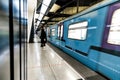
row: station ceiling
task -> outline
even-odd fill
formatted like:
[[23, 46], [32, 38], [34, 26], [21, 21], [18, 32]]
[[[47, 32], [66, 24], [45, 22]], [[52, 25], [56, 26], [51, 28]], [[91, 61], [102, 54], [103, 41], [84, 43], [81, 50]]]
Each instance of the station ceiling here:
[[[99, 2], [104, 1], [102, 0], [52, 0], [48, 10], [47, 9], [46, 13], [41, 21], [41, 26], [47, 26], [52, 25], [60, 21], [65, 19], [66, 18], [76, 14], [83, 10], [84, 10], [89, 7]], [[38, 0], [37, 5], [37, 12], [39, 15], [39, 10], [41, 7], [42, 1], [44, 0]]]

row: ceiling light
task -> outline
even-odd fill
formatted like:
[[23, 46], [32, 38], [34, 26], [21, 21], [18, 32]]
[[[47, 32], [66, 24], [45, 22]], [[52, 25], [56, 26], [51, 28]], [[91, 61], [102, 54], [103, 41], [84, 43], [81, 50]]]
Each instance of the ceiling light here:
[[44, 15], [45, 14], [41, 14], [41, 12], [38, 18], [39, 21], [41, 21]]
[[44, 5], [42, 5], [40, 13], [45, 14], [46, 10], [47, 10], [48, 6]]
[[39, 25], [40, 21], [37, 21], [37, 27]]
[[46, 12], [51, 1], [52, 0], [43, 0], [42, 5], [40, 10], [40, 14], [38, 18], [40, 22], [41, 21]]
[[61, 7], [59, 5], [55, 4], [54, 4], [50, 10], [50, 12], [55, 12]]
[[41, 23], [45, 23], [43, 20]]
[[46, 16], [45, 15], [44, 20], [48, 20], [50, 18]]

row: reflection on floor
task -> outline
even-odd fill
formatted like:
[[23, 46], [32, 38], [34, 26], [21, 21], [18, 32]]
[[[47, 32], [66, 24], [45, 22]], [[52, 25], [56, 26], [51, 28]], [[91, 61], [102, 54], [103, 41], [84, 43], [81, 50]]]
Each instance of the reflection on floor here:
[[81, 78], [81, 76], [66, 63], [63, 59], [58, 56], [54, 50], [47, 45], [43, 48], [40, 47], [40, 43], [35, 43], [31, 44], [28, 44], [28, 80], [77, 80]]
[[[28, 56], [27, 60], [28, 62], [27, 66], [28, 79], [26, 80], [76, 80], [81, 78], [81, 76], [65, 62], [62, 58], [58, 56], [54, 50], [47, 45], [43, 48], [40, 47], [40, 43], [34, 43], [32, 44], [28, 44], [28, 54], [27, 52]], [[0, 80], [10, 80], [10, 58], [9, 47], [5, 52], [0, 55]], [[20, 63], [19, 54], [20, 56], [19, 51], [19, 45], [16, 45], [14, 49], [14, 76], [15, 80], [20, 80]], [[23, 52], [22, 56], [23, 58], [23, 54], [24, 54]], [[24, 72], [23, 70], [22, 73]]]

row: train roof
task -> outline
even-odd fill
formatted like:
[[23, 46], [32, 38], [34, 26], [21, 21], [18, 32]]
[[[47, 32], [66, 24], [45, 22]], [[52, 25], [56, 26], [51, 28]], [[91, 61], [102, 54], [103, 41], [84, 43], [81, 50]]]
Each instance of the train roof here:
[[[57, 24], [71, 19], [85, 14], [89, 12], [93, 11], [100, 8], [113, 3], [119, 1], [120, 1], [120, 0], [104, 0], [88, 8], [77, 14], [68, 18], [57, 23]], [[56, 24], [55, 23], [55, 25], [56, 25]]]

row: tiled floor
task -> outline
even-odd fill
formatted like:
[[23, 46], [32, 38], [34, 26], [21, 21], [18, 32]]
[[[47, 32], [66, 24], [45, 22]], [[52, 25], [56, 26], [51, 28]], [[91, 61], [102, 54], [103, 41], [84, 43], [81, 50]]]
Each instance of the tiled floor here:
[[81, 78], [81, 76], [73, 69], [61, 58], [57, 55], [55, 51], [47, 45], [43, 48], [40, 47], [40, 43], [35, 43], [31, 44], [28, 44], [28, 80], [76, 80]]
[[[28, 71], [27, 74], [28, 74], [27, 76], [27, 80], [76, 80], [81, 78], [81, 76], [72, 68], [60, 57], [57, 54], [54, 50], [47, 45], [43, 48], [40, 47], [40, 43], [31, 43], [33, 44], [28, 44], [28, 54], [27, 52], [28, 56], [27, 59], [28, 59], [27, 66]], [[10, 58], [9, 51], [6, 50], [1, 56], [0, 54], [0, 80], [10, 80]], [[20, 71], [19, 56], [19, 47], [18, 44], [15, 48], [14, 59], [14, 74], [15, 72], [14, 76], [15, 80], [20, 80], [20, 74], [18, 73], [20, 73], [19, 69]]]

